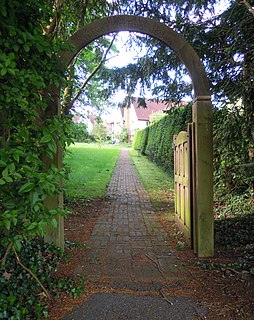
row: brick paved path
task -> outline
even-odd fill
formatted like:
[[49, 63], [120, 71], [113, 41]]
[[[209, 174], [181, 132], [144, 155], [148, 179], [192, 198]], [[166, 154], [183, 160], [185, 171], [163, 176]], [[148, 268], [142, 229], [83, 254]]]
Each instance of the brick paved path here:
[[[94, 228], [91, 236], [87, 244], [90, 248], [82, 259], [80, 266], [74, 272], [78, 274], [85, 274], [87, 279], [98, 288], [105, 288], [106, 292], [96, 292], [63, 318], [63, 320], [148, 320], [195, 320], [197, 315], [204, 320], [207, 313], [205, 308], [198, 302], [190, 296], [175, 296], [175, 290], [187, 288], [188, 278], [187, 267], [182, 265], [183, 262], [178, 259], [177, 254], [170, 245], [167, 235], [163, 229], [156, 223], [156, 214], [153, 209], [148, 196], [131, 161], [128, 150], [122, 150], [118, 163], [108, 188], [108, 199], [106, 203], [106, 212], [101, 215]], [[165, 295], [165, 290], [170, 289], [171, 295]], [[113, 293], [108, 293], [107, 289], [113, 289]], [[193, 294], [193, 288], [189, 287], [190, 291]]]
[[86, 275], [87, 279], [108, 281], [113, 283], [137, 290], [148, 290], [161, 288], [161, 281], [174, 280], [185, 280], [187, 276], [186, 272], [177, 257], [177, 254], [170, 246], [167, 235], [163, 229], [157, 224], [154, 212], [148, 196], [131, 161], [128, 150], [122, 150], [118, 162], [107, 191], [108, 197], [106, 214], [101, 216], [98, 220], [95, 226], [90, 239], [87, 244], [89, 248], [87, 255], [82, 262], [84, 270], [76, 270], [76, 273], [81, 273]]

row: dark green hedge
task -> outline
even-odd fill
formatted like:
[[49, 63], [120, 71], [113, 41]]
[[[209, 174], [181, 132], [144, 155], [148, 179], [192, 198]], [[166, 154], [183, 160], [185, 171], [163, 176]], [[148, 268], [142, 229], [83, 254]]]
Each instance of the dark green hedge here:
[[147, 155], [151, 160], [157, 163], [161, 166], [168, 172], [173, 175], [173, 151], [172, 147], [173, 143], [173, 135], [178, 133], [182, 130], [187, 130], [187, 123], [192, 121], [191, 112], [191, 106], [183, 108], [180, 108], [173, 111], [163, 118], [145, 129], [137, 131], [135, 134], [133, 142], [133, 148], [136, 149], [140, 148], [143, 154]]
[[[234, 110], [229, 108], [219, 109], [213, 108], [214, 160], [214, 179], [215, 193], [223, 197], [228, 194], [243, 194], [247, 189], [254, 190], [254, 162], [249, 156], [249, 150], [253, 148], [252, 134], [246, 134], [246, 130], [251, 128], [246, 128], [244, 120], [240, 110]], [[187, 130], [187, 124], [192, 122], [191, 106], [174, 110], [162, 119], [145, 129], [137, 131], [134, 137], [134, 141], [133, 146], [135, 149], [140, 148], [143, 154], [147, 155], [150, 159], [158, 164], [166, 170], [169, 174], [173, 175], [174, 164], [173, 153], [173, 135], [178, 133], [183, 130]]]
[[140, 149], [143, 154], [145, 154], [146, 144], [147, 146], [147, 141], [149, 133], [149, 127], [144, 128], [146, 129], [139, 130], [135, 133], [132, 145], [135, 150]]

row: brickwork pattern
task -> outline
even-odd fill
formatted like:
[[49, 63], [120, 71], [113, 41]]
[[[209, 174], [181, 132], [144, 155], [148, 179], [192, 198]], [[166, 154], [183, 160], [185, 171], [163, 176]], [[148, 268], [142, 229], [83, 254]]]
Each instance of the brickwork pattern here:
[[148, 195], [144, 188], [137, 172], [130, 158], [128, 150], [123, 149], [107, 190], [107, 204], [106, 213], [99, 218], [94, 228], [91, 236], [87, 244], [89, 248], [86, 255], [81, 262], [83, 269], [76, 270], [76, 273], [84, 273], [88, 280], [108, 281], [129, 284], [127, 285], [153, 283], [154, 286], [163, 281], [171, 281], [186, 280], [188, 276], [181, 262], [177, 257], [177, 253], [170, 245], [168, 237], [165, 231], [156, 222], [155, 214]]

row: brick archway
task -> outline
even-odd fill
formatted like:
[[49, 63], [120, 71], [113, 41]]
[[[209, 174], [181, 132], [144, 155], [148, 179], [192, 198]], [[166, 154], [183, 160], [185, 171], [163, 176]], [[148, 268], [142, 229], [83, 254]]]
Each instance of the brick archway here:
[[[212, 149], [212, 108], [210, 94], [209, 83], [202, 64], [197, 54], [191, 45], [187, 42], [185, 38], [167, 26], [153, 19], [136, 16], [121, 15], [104, 18], [93, 22], [80, 29], [71, 36], [68, 43], [74, 48], [72, 51], [65, 51], [60, 54], [61, 58], [67, 66], [82, 49], [90, 43], [100, 37], [111, 33], [123, 31], [136, 32], [148, 35], [159, 40], [172, 49], [186, 67], [192, 80], [195, 98], [193, 104], [193, 111], [192, 120], [195, 133], [194, 146], [194, 170], [195, 174], [194, 193], [195, 210], [197, 219], [196, 234], [197, 232], [197, 252], [200, 257], [213, 256], [214, 252], [213, 215], [213, 190]], [[56, 232], [50, 232], [49, 239], [53, 242], [63, 245], [63, 221], [59, 221], [59, 226]], [[55, 206], [61, 203], [59, 199]], [[61, 158], [61, 151], [58, 158]], [[52, 202], [49, 206], [55, 205]]]

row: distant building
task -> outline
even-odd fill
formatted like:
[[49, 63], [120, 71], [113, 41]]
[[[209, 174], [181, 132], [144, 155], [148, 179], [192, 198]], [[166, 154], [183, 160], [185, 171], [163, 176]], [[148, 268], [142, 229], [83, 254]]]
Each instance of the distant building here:
[[88, 133], [91, 133], [96, 119], [98, 116], [93, 114], [89, 114], [89, 112], [87, 115], [81, 114], [77, 114], [73, 115], [72, 120], [73, 122], [78, 123], [82, 123], [86, 124]]
[[123, 125], [128, 131], [128, 140], [131, 141], [136, 130], [143, 129], [149, 125], [150, 123], [150, 116], [155, 113], [164, 111], [168, 110], [172, 106], [168, 106], [166, 103], [162, 102], [152, 102], [147, 99], [145, 99], [146, 108], [139, 106], [137, 97], [131, 102], [130, 106], [125, 106], [125, 107], [121, 109], [123, 121]]
[[112, 140], [119, 140], [119, 135], [122, 133], [123, 129], [123, 122], [122, 118], [121, 111], [120, 109], [115, 109], [108, 117], [108, 124], [110, 127], [110, 131], [112, 135]]
[[98, 116], [93, 114], [88, 114], [88, 116], [86, 118], [85, 124], [86, 122], [88, 132], [91, 133], [93, 129], [94, 124]]
[[73, 114], [72, 120], [73, 122], [78, 123], [82, 123], [83, 121], [83, 117], [79, 114], [75, 114], [74, 116]]

